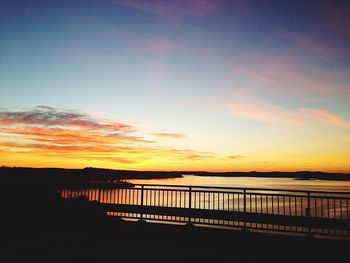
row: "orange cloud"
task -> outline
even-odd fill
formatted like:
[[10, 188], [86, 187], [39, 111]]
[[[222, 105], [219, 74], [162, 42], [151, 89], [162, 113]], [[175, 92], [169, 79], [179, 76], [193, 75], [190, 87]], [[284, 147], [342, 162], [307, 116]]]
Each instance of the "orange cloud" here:
[[180, 133], [154, 133], [150, 134], [152, 135], [163, 138], [169, 138], [180, 139], [185, 138], [185, 135]]
[[44, 142], [44, 141], [59, 144], [98, 143], [132, 143], [134, 142], [151, 143], [152, 141], [147, 140], [133, 136], [123, 134], [119, 134], [107, 133], [104, 131], [97, 131], [69, 129], [56, 128], [22, 127], [17, 126], [8, 128], [0, 127], [0, 132], [8, 133], [8, 134], [25, 136], [28, 140], [29, 139], [33, 141]]
[[247, 156], [239, 155], [230, 155], [225, 157], [227, 157], [227, 158], [236, 160], [239, 159], [243, 159], [247, 158]]
[[206, 153], [189, 150], [181, 150], [169, 149], [165, 151], [176, 156], [181, 159], [192, 160], [199, 160], [213, 158], [215, 157], [209, 153]]
[[[99, 118], [93, 116], [88, 114], [75, 111], [70, 111], [48, 107], [42, 106], [29, 110], [15, 111], [11, 111], [0, 109], [0, 152], [10, 155], [18, 154], [39, 158], [50, 158], [72, 160], [90, 162], [100, 161], [105, 162], [125, 164], [136, 164], [150, 160], [164, 159], [173, 161], [194, 160], [200, 160], [214, 157], [207, 154], [196, 151], [157, 147], [152, 143], [156, 141], [136, 136], [137, 130], [134, 126], [127, 124]], [[164, 138], [183, 138], [184, 134], [174, 133], [155, 133], [152, 135]]]

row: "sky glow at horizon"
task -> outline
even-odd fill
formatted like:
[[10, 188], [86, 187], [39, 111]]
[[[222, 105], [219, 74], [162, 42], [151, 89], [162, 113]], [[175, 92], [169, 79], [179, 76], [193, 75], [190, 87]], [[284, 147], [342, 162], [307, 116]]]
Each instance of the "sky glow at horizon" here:
[[37, 1], [2, 1], [0, 9], [0, 165], [44, 167], [101, 167], [119, 169], [164, 170], [251, 171], [274, 171], [318, 170], [333, 172], [350, 172], [350, 18], [350, 4], [345, 1], [258, 1], [200, 0], [150, 1], [135, 0]]

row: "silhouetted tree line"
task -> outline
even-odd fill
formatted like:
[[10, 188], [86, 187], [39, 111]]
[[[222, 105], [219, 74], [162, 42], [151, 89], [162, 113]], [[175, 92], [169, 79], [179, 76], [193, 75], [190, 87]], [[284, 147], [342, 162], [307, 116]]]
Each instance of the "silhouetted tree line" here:
[[51, 168], [36, 168], [14, 167], [0, 167], [0, 180], [10, 180], [38, 182], [42, 183], [45, 182], [92, 182], [96, 181], [101, 182], [120, 182], [124, 179], [140, 179], [163, 178], [177, 178], [182, 176], [180, 172], [169, 172], [147, 171], [118, 170], [108, 169], [92, 168], [90, 167], [82, 169], [73, 169]]

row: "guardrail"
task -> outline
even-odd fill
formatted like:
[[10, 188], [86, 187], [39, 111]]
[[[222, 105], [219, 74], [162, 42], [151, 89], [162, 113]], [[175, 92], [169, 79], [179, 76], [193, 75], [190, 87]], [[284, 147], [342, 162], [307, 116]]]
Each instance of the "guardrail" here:
[[305, 234], [311, 234], [327, 236], [350, 237], [350, 192], [330, 192], [250, 188], [218, 187], [178, 185], [137, 184], [133, 185], [92, 183], [79, 186], [71, 186], [59, 191], [63, 198], [73, 198], [79, 196], [86, 196], [89, 201], [95, 201], [106, 211], [108, 215], [145, 220], [179, 222], [238, 228], [263, 230]]

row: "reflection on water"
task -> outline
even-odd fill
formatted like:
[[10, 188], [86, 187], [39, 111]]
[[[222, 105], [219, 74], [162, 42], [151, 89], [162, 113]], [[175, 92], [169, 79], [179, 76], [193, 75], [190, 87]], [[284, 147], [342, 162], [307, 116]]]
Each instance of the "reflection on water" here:
[[158, 184], [181, 185], [210, 186], [238, 187], [251, 188], [284, 189], [322, 191], [341, 192], [350, 192], [350, 181], [322, 180], [299, 180], [292, 178], [269, 178], [247, 177], [213, 177], [186, 175], [182, 178], [158, 179], [143, 179], [127, 180], [132, 183], [139, 184]]

